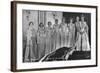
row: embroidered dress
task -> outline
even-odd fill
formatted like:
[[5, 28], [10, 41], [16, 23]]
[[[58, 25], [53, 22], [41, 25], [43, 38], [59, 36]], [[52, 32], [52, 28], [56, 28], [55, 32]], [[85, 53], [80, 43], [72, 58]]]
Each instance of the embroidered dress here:
[[60, 48], [60, 37], [59, 28], [59, 24], [54, 24], [53, 29], [53, 38], [54, 42], [53, 40], [54, 44], [54, 48], [56, 49]]
[[88, 27], [86, 23], [87, 22], [80, 22], [80, 30], [78, 36], [78, 41], [77, 50], [86, 51], [90, 51], [90, 48], [88, 34]]
[[32, 39], [33, 49], [33, 53], [35, 57], [34, 61], [35, 60], [39, 59], [38, 58], [38, 54], [37, 43], [37, 32], [34, 28], [32, 31], [32, 37], [33, 35]]
[[76, 31], [77, 33], [76, 38], [77, 44], [76, 49], [77, 51], [81, 51], [81, 40], [80, 27], [80, 22], [76, 22], [75, 25], [76, 23]]
[[67, 46], [67, 37], [65, 37], [69, 34], [67, 34], [67, 30], [66, 25], [68, 24], [62, 23], [61, 22], [59, 30], [60, 32], [60, 47], [64, 47]]
[[[35, 30], [31, 27], [29, 27], [27, 31], [27, 41], [25, 53], [25, 59], [26, 63], [28, 61], [35, 61], [36, 59], [36, 53], [34, 52], [37, 52], [36, 47], [37, 49], [36, 40], [36, 35]], [[30, 59], [29, 57], [30, 55]]]
[[69, 47], [68, 43], [69, 39], [69, 33], [70, 33], [68, 25], [66, 23], [65, 28], [65, 46], [68, 47]]
[[51, 48], [53, 48], [52, 39], [52, 28], [51, 27], [47, 27], [46, 30], [46, 40], [45, 38], [46, 42], [45, 54], [49, 54], [53, 49]]
[[46, 40], [45, 42], [46, 36], [45, 29], [39, 28], [37, 36], [37, 40], [38, 48], [38, 59], [41, 59], [45, 54], [45, 50]]
[[75, 25], [73, 23], [69, 23], [68, 25], [69, 29], [68, 40], [68, 45], [66, 46], [71, 47], [74, 45], [75, 41]]

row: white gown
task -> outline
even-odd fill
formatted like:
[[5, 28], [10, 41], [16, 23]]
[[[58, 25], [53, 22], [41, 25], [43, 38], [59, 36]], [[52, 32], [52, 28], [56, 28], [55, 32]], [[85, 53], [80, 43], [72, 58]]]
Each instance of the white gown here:
[[45, 38], [46, 40], [46, 34], [44, 29], [40, 28], [38, 31], [37, 38], [38, 52], [38, 59], [41, 59], [45, 54], [45, 50], [46, 42]]
[[[25, 53], [25, 60], [26, 62], [30, 60], [33, 61], [35, 61], [37, 57], [37, 51], [36, 38], [36, 33], [34, 29], [30, 27], [29, 27], [27, 31], [27, 41]], [[30, 54], [30, 58], [29, 60], [29, 56]]]
[[68, 41], [69, 39], [69, 33], [70, 33], [68, 25], [66, 24], [64, 28], [65, 34], [65, 46], [68, 47], [69, 47]]
[[86, 23], [87, 22], [81, 22], [79, 23], [77, 28], [80, 28], [78, 32], [77, 31], [78, 41], [76, 49], [78, 51], [90, 51], [90, 47], [88, 35], [88, 27]]
[[52, 41], [52, 28], [48, 27], [46, 29], [46, 40], [45, 38], [46, 42], [45, 54], [49, 54], [52, 50], [53, 47], [51, 46], [53, 46]]
[[53, 27], [53, 39], [54, 45], [54, 49], [56, 49], [60, 48], [60, 37], [59, 28], [59, 24], [54, 24]]
[[61, 23], [59, 28], [60, 36], [60, 47], [64, 47], [65, 45], [65, 30], [64, 32], [65, 28], [64, 30], [65, 26], [65, 24], [63, 23]]
[[68, 43], [68, 31], [69, 33], [68, 28], [66, 23], [61, 23], [60, 26], [60, 43], [61, 47], [67, 47]]
[[75, 41], [75, 24], [71, 23], [69, 23], [68, 26], [69, 30], [68, 37], [68, 45], [66, 46], [71, 47], [74, 45]]

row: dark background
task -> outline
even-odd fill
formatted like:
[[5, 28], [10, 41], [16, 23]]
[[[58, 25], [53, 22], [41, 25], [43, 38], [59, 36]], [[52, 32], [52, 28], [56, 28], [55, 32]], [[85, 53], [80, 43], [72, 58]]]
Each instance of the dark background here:
[[[82, 13], [70, 12], [63, 12], [63, 17], [65, 17], [66, 21], [66, 23], [69, 23], [70, 18], [73, 18], [73, 23], [77, 22], [76, 21], [76, 19], [77, 15], [80, 19], [81, 21], [81, 18], [82, 14], [85, 18], [84, 19], [86, 22], [88, 26], [89, 30], [88, 29], [89, 42], [91, 46], [91, 13]], [[76, 36], [76, 35], [75, 34], [75, 36]]]

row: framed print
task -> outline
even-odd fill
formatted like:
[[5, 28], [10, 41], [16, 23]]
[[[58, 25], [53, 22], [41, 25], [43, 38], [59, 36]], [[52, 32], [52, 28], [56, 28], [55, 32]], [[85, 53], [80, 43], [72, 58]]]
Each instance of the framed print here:
[[49, 3], [29, 2], [16, 1], [12, 1], [11, 4], [11, 71], [15, 71], [13, 72], [20, 71], [26, 71], [45, 70], [58, 69], [71, 68], [90, 67], [96, 67], [97, 65], [97, 6], [79, 5], [65, 4]]

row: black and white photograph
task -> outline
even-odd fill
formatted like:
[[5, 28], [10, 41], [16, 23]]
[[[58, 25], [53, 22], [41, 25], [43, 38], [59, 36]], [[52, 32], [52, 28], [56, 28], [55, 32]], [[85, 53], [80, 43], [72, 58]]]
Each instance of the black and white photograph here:
[[11, 30], [12, 35], [11, 42], [12, 47], [11, 48], [11, 67], [12, 71], [22, 71], [39, 70], [58, 69], [74, 68], [87, 67], [93, 67], [97, 66], [97, 6], [79, 5], [61, 4], [53, 3], [49, 3], [29, 2], [24, 2], [14, 1], [13, 0], [12, 5]]
[[61, 61], [74, 60], [91, 59], [91, 36], [90, 38], [91, 32], [91, 13], [85, 13], [67, 12], [52, 11], [28, 10], [23, 10], [22, 13], [22, 19], [23, 37], [23, 62], [37, 62], [42, 61], [40, 62], [55, 61]]

